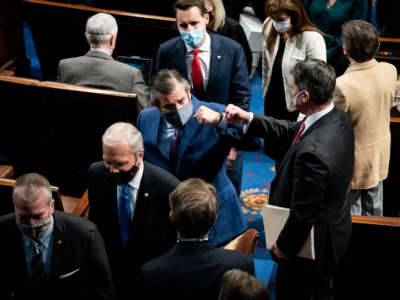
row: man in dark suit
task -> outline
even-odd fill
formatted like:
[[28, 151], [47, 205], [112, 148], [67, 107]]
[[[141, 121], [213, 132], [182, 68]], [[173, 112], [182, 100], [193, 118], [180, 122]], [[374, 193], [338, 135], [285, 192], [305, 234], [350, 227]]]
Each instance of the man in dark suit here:
[[211, 185], [198, 178], [192, 178], [180, 183], [170, 196], [170, 205], [171, 209], [170, 218], [175, 224], [178, 232], [178, 240], [175, 246], [165, 254], [147, 263], [141, 267], [138, 273], [141, 293], [139, 299], [161, 299], [168, 295], [176, 299], [217, 299], [220, 286], [221, 278], [225, 271], [235, 268], [254, 274], [254, 266], [251, 256], [237, 251], [214, 247], [207, 243], [209, 231], [215, 220], [218, 213], [218, 203], [215, 188]]
[[30, 173], [21, 176], [16, 180], [13, 192], [14, 213], [0, 217], [0, 234], [2, 238], [2, 244], [0, 248], [0, 255], [2, 259], [0, 277], [0, 299], [114, 299], [114, 295], [110, 269], [103, 239], [95, 225], [86, 219], [54, 210], [54, 201], [52, 197], [51, 187], [47, 179], [38, 174]]
[[[167, 69], [175, 69], [185, 76], [192, 84], [192, 93], [199, 99], [209, 102], [220, 103], [226, 105], [230, 103], [238, 106], [245, 110], [249, 110], [251, 95], [249, 76], [245, 54], [241, 45], [235, 41], [224, 36], [207, 32], [206, 27], [209, 22], [209, 15], [204, 4], [204, 0], [178, 0], [175, 4], [177, 26], [181, 36], [173, 38], [161, 45], [157, 53], [156, 70]], [[233, 147], [227, 158], [227, 164], [230, 177], [239, 196], [243, 161], [242, 154]]]
[[147, 90], [141, 71], [124, 63], [114, 60], [112, 56], [116, 43], [118, 28], [115, 18], [111, 15], [103, 13], [98, 13], [87, 20], [85, 36], [90, 48], [89, 52], [82, 56], [60, 60], [58, 68], [58, 80], [59, 82], [92, 87], [121, 92], [137, 94], [139, 104], [143, 109], [150, 106]]
[[[332, 67], [319, 60], [310, 60], [296, 64], [292, 72], [293, 77], [292, 88], [293, 103], [298, 111], [306, 115], [305, 121], [296, 123], [288, 121], [283, 121], [246, 112], [235, 106], [228, 106], [225, 114], [227, 122], [246, 124], [246, 135], [264, 137], [266, 149], [275, 150], [278, 146], [284, 157], [273, 157], [283, 161], [271, 186], [269, 204], [290, 208], [289, 217], [274, 245], [268, 245], [278, 264], [276, 295], [277, 299], [327, 299], [331, 292], [331, 285], [333, 272], [337, 266], [349, 241], [351, 233], [350, 207], [346, 197], [352, 175], [354, 162], [354, 132], [350, 121], [345, 114], [331, 103], [335, 86], [335, 73]], [[307, 238], [314, 224], [316, 260], [311, 260], [295, 257]]]
[[[216, 187], [220, 208], [220, 213], [216, 221], [215, 228], [216, 235], [210, 242], [214, 245], [219, 245], [242, 233], [247, 227], [242, 213], [239, 199], [231, 182], [226, 173], [225, 160], [230, 148], [234, 146], [242, 150], [257, 151], [260, 146], [259, 140], [251, 137], [245, 138], [241, 135], [242, 127], [235, 126], [227, 127], [225, 122], [221, 121], [225, 106], [220, 104], [204, 102], [199, 100], [191, 94], [189, 82], [175, 70], [162, 70], [153, 77], [151, 91], [153, 103], [155, 107], [143, 110], [138, 115], [137, 125], [142, 134], [146, 151], [144, 155], [146, 160], [170, 172], [182, 180], [197, 176]], [[208, 120], [213, 126], [200, 124]]]
[[178, 185], [179, 181], [168, 172], [149, 163], [143, 161], [144, 150], [142, 137], [139, 131], [131, 124], [119, 122], [112, 125], [106, 130], [103, 136], [103, 161], [94, 163], [89, 167], [89, 183], [88, 188], [90, 209], [89, 217], [98, 227], [104, 238], [110, 262], [118, 298], [130, 293], [134, 287], [133, 272], [138, 266], [166, 252], [174, 243], [176, 239], [176, 232], [168, 218], [169, 212], [168, 197], [171, 191]]

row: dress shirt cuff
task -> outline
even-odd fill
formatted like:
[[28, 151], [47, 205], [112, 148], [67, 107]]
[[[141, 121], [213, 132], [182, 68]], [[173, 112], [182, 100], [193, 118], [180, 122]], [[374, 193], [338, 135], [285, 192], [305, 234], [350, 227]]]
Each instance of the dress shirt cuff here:
[[254, 113], [250, 112], [250, 117], [248, 123], [244, 125], [243, 130], [243, 134], [246, 134], [248, 129], [248, 128], [252, 122], [254, 117]]

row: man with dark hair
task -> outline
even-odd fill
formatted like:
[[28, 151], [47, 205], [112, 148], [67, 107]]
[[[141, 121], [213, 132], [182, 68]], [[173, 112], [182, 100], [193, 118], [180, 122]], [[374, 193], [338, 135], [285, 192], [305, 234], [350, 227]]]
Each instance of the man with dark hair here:
[[175, 229], [168, 219], [169, 212], [168, 197], [170, 193], [178, 184], [179, 180], [166, 171], [143, 160], [144, 152], [143, 142], [141, 134], [131, 123], [117, 122], [109, 127], [104, 133], [102, 140], [103, 148], [103, 161], [93, 163], [89, 169], [89, 180], [88, 189], [90, 209], [89, 218], [98, 225], [100, 231], [104, 237], [110, 262], [118, 299], [126, 299], [126, 295], [132, 292], [135, 287], [134, 276], [134, 271], [137, 267], [162, 254], [172, 247], [176, 240], [176, 234]]
[[117, 23], [115, 19], [112, 15], [103, 13], [98, 13], [87, 19], [85, 36], [91, 50], [82, 56], [64, 59], [59, 62], [58, 69], [58, 80], [59, 82], [92, 87], [121, 92], [137, 94], [138, 102], [141, 108], [145, 108], [150, 106], [146, 86], [141, 71], [124, 63], [114, 60], [112, 57], [116, 44], [118, 29]]
[[83, 218], [62, 212], [54, 210], [54, 201], [52, 197], [51, 187], [47, 179], [37, 173], [29, 173], [19, 177], [16, 181], [13, 190], [13, 201], [16, 212], [0, 217], [0, 234], [3, 240], [0, 250], [1, 263], [0, 282], [0, 299], [95, 299], [114, 299], [114, 295], [110, 269], [103, 239], [95, 224]]
[[[242, 128], [237, 126], [227, 126], [221, 118], [226, 106], [220, 104], [204, 102], [199, 100], [191, 94], [189, 82], [177, 70], [160, 70], [153, 78], [151, 85], [151, 95], [154, 108], [142, 110], [138, 116], [137, 125], [142, 134], [145, 148], [144, 159], [168, 171], [181, 180], [193, 177], [198, 177], [215, 186], [220, 204], [220, 214], [217, 219], [212, 234], [216, 236], [209, 241], [215, 246], [228, 241], [245, 231], [247, 227], [242, 213], [239, 199], [231, 182], [227, 176], [225, 160], [230, 148], [234, 146], [242, 150], [255, 151], [259, 149], [259, 141], [253, 137], [245, 138], [241, 135]], [[211, 125], [203, 125], [204, 121]]]
[[382, 181], [387, 178], [389, 166], [391, 137], [390, 132], [390, 111], [395, 96], [397, 73], [395, 66], [385, 62], [378, 62], [373, 58], [379, 46], [379, 36], [375, 28], [366, 21], [354, 20], [342, 25], [343, 52], [351, 64], [343, 75], [337, 78], [334, 103], [347, 113], [353, 124], [355, 131], [355, 162], [353, 176], [348, 197], [351, 207], [351, 213], [355, 215], [366, 215], [383, 216], [383, 186]]
[[215, 188], [211, 185], [198, 178], [191, 178], [182, 182], [178, 186], [170, 195], [169, 203], [171, 208], [170, 219], [175, 223], [178, 233], [178, 240], [175, 246], [165, 254], [147, 263], [141, 267], [139, 273], [141, 292], [141, 299], [160, 299], [168, 295], [173, 296], [174, 299], [217, 299], [222, 275], [228, 270], [235, 268], [254, 274], [254, 265], [251, 256], [240, 252], [211, 246], [207, 243], [208, 233], [218, 214], [218, 202]]
[[[324, 297], [329, 296], [333, 273], [339, 262], [350, 239], [351, 231], [350, 207], [346, 197], [353, 169], [354, 159], [354, 135], [351, 123], [345, 114], [331, 103], [335, 86], [335, 73], [334, 68], [321, 61], [315, 60], [307, 60], [297, 64], [292, 71], [292, 89], [293, 103], [298, 111], [307, 116], [301, 123], [285, 121], [246, 112], [235, 106], [229, 105], [226, 110], [225, 117], [228, 123], [239, 123], [246, 124], [246, 135], [252, 135], [264, 138], [266, 152], [270, 149], [277, 153], [276, 146], [283, 151], [284, 156], [271, 187], [269, 203], [273, 205], [290, 208], [290, 214], [276, 242], [272, 245], [268, 245], [278, 265], [276, 288], [276, 299], [329, 299]], [[296, 256], [308, 237], [314, 225], [315, 260], [300, 258]]]
[[[209, 21], [209, 16], [204, 4], [204, 0], [178, 0], [175, 4], [177, 26], [181, 36], [173, 38], [161, 45], [158, 51], [156, 65], [156, 70], [167, 69], [175, 69], [185, 76], [191, 84], [192, 92], [198, 99], [209, 102], [220, 103], [226, 105], [230, 103], [234, 104], [245, 110], [249, 110], [251, 97], [250, 85], [246, 59], [244, 51], [240, 44], [222, 35], [207, 32], [206, 27]], [[236, 189], [237, 194], [240, 195], [240, 189], [243, 160], [242, 154], [233, 147], [227, 158], [227, 164], [229, 175]]]

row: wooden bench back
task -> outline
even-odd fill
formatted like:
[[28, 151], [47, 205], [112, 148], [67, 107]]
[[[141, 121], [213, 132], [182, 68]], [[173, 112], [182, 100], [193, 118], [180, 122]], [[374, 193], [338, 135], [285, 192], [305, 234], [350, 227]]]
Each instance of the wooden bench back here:
[[37, 0], [23, 0], [22, 3], [24, 19], [29, 23], [39, 59], [44, 80], [56, 80], [58, 63], [61, 59], [83, 55], [90, 49], [84, 35], [86, 22], [89, 17], [97, 13], [102, 12], [112, 14], [116, 19], [119, 27], [117, 41], [113, 56], [129, 56], [134, 55], [152, 59], [155, 61], [158, 48], [161, 43], [169, 39], [172, 26], [175, 20], [174, 18], [133, 13], [114, 10], [110, 10], [71, 4]]
[[137, 102], [136, 95], [83, 87], [60, 83], [48, 82], [42, 82], [30, 79], [6, 76], [0, 76], [0, 92], [2, 96], [0, 126], [3, 130], [0, 157], [7, 157], [14, 167], [16, 176], [28, 172], [37, 172], [42, 174], [54, 184], [61, 187], [64, 194], [80, 197], [87, 187], [86, 173], [90, 163], [102, 159], [101, 137], [107, 127], [118, 121], [125, 121], [135, 124], [139, 109]]

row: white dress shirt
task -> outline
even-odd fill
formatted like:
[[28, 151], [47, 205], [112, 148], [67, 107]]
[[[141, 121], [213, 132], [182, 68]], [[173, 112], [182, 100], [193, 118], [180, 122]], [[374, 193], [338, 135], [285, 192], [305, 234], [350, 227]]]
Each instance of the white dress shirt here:
[[[206, 33], [204, 43], [198, 48], [194, 48], [190, 46], [185, 43], [186, 49], [186, 62], [189, 81], [192, 82], [191, 78], [192, 68], [192, 64], [193, 58], [194, 56], [192, 51], [195, 49], [199, 49], [200, 51], [198, 56], [199, 58], [201, 67], [203, 82], [204, 91], [206, 90], [208, 82], [209, 76], [210, 65], [211, 53], [211, 39], [208, 33]], [[194, 85], [191, 82], [192, 86]]]

